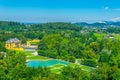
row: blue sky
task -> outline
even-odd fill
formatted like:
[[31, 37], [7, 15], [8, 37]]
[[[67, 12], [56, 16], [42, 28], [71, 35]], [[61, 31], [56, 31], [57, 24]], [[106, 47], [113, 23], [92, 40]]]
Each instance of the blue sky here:
[[107, 20], [120, 20], [120, 0], [0, 0], [0, 20], [14, 21], [27, 22], [93, 22]]

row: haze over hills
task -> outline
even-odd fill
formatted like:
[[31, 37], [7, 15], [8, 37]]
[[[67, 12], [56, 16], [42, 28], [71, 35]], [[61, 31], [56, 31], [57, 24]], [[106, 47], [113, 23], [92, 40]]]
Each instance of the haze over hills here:
[[96, 26], [94, 27], [100, 26], [98, 27], [103, 26], [107, 26], [105, 27], [110, 26], [120, 26], [120, 21], [115, 22], [113, 21], [104, 21], [100, 22], [91, 23], [83, 22], [74, 23], [81, 26], [94, 26], [92, 27]]

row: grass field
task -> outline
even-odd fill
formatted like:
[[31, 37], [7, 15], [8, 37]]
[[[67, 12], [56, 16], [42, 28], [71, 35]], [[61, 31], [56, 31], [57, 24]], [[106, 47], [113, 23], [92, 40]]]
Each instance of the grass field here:
[[[67, 65], [58, 64], [57, 65], [51, 66], [49, 67], [52, 72], [58, 74], [61, 72], [62, 68], [66, 66]], [[72, 63], [71, 63], [67, 66], [73, 67], [78, 66], [82, 69], [81, 70], [85, 71], [90, 72], [94, 69], [93, 68], [88, 66], [80, 65]]]
[[[99, 39], [105, 38], [103, 37], [109, 35], [109, 34], [101, 33], [94, 33], [94, 37], [95, 36]], [[120, 34], [110, 34], [112, 35], [114, 36], [114, 39], [120, 40]], [[110, 38], [109, 38], [110, 40], [112, 39]]]
[[105, 38], [103, 37], [107, 35], [108, 34], [103, 33], [94, 33], [94, 37], [95, 36], [99, 39]]
[[32, 55], [34, 54], [31, 54], [35, 52], [27, 51], [22, 51], [24, 52], [20, 52], [23, 53], [25, 55], [27, 60], [50, 60], [51, 58], [46, 57], [38, 55], [39, 56]]
[[43, 56], [30, 56], [28, 57], [27, 58], [27, 59], [32, 60], [49, 60], [51, 59]]
[[30, 42], [31, 45], [38, 45], [40, 43], [38, 42]]
[[120, 34], [113, 34], [114, 38], [120, 40]]
[[62, 69], [65, 65], [61, 64], [57, 64], [53, 66], [51, 66], [49, 67], [52, 72], [58, 74], [60, 73]]

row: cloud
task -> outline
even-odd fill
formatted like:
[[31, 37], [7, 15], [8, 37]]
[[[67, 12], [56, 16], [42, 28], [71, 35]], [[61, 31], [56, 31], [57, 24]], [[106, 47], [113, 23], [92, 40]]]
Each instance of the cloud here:
[[110, 8], [107, 6], [103, 8], [106, 10], [108, 10]]
[[103, 21], [96, 21], [99, 23], [106, 23]]
[[114, 21], [115, 22], [120, 21], [120, 17], [118, 17], [110, 19], [110, 21]]
[[83, 19], [80, 19], [81, 22]]

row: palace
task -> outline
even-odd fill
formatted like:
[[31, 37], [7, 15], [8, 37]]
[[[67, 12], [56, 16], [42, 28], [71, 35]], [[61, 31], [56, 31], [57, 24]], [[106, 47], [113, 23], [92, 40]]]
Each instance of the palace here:
[[6, 49], [10, 50], [14, 50], [25, 51], [33, 51], [37, 50], [38, 46], [38, 45], [33, 44], [35, 43], [39, 43], [41, 41], [37, 39], [36, 39], [29, 41], [26, 42], [26, 44], [22, 44], [20, 40], [16, 38], [12, 38], [6, 41], [6, 47], [5, 45]]
[[6, 41], [6, 47], [5, 45], [6, 49], [14, 50], [18, 50], [23, 51], [24, 49], [22, 46], [21, 41], [19, 39], [15, 38], [12, 38]]

